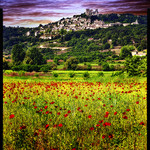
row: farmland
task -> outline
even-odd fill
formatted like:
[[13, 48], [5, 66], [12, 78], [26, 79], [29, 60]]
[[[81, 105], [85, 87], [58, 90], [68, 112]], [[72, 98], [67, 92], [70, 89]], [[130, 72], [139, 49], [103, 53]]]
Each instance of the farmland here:
[[94, 150], [113, 149], [135, 149], [142, 150], [146, 149], [147, 143], [147, 95], [146, 97], [147, 89], [147, 85], [146, 78], [138, 77], [127, 78], [125, 73], [124, 77], [111, 77], [111, 72], [104, 72], [104, 77], [100, 77], [98, 82], [97, 71], [90, 71], [90, 77], [86, 79], [82, 77], [83, 71], [77, 71], [75, 77], [73, 78], [68, 77], [67, 71], [53, 71], [60, 76], [56, 77], [41, 76], [34, 78], [31, 76], [12, 77], [4, 76], [3, 81], [3, 149], [52, 149], [65, 150], [90, 149]]

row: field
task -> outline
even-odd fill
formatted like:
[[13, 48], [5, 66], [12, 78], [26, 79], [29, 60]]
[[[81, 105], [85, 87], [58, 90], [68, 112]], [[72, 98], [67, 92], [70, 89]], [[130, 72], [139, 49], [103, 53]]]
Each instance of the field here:
[[90, 71], [90, 78], [86, 79], [82, 77], [83, 72], [81, 71], [76, 72], [76, 76], [73, 78], [69, 78], [67, 72], [59, 71], [55, 71], [55, 73], [59, 73], [58, 77], [45, 76], [45, 77], [34, 77], [25, 76], [19, 77], [13, 76], [15, 77], [4, 76], [3, 81], [3, 149], [15, 150], [18, 149], [25, 150], [23, 149], [48, 150], [77, 150], [81, 149], [86, 150], [114, 150], [112, 149], [121, 150], [147, 150], [147, 85], [146, 78], [127, 78], [126, 75], [118, 77], [111, 77], [112, 72], [104, 72], [104, 77], [97, 77], [97, 71]]

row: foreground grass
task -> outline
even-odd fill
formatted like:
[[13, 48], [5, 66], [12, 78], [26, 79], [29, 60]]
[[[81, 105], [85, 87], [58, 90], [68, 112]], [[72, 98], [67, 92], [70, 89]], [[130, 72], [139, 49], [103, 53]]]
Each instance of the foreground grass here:
[[107, 83], [108, 79], [105, 75], [102, 82], [96, 82], [89, 79], [80, 81], [49, 81], [49, 79], [36, 78], [34, 81], [32, 77], [25, 79], [21, 79], [13, 77], [4, 77], [3, 90], [3, 134], [4, 139], [3, 144], [4, 149], [60, 149], [58, 150], [85, 149], [99, 150], [108, 149], [129, 149], [145, 150], [147, 145], [147, 129], [146, 131], [147, 123], [147, 113], [146, 94], [147, 90], [145, 78], [125, 78], [117, 82], [118, 78], [114, 77], [109, 80], [112, 81]]

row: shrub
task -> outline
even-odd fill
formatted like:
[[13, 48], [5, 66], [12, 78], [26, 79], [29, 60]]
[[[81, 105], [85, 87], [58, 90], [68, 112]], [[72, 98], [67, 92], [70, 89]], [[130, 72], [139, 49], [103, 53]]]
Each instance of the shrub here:
[[74, 57], [69, 57], [71, 58], [67, 59], [65, 65], [66, 69], [71, 70], [76, 70], [78, 65], [78, 60]]
[[115, 76], [119, 76], [123, 74], [124, 72], [125, 71], [121, 71], [113, 73], [112, 73], [111, 77]]
[[115, 69], [114, 65], [110, 65], [110, 71], [114, 71]]
[[104, 73], [102, 72], [98, 72], [98, 75], [97, 73], [98, 77], [103, 76], [104, 76]]
[[109, 64], [107, 62], [103, 62], [102, 65], [103, 71], [109, 71], [110, 69]]
[[47, 72], [52, 68], [48, 65], [43, 65], [40, 69], [40, 71], [45, 72]]
[[19, 76], [24, 76], [25, 75], [25, 71], [21, 70], [18, 72]]
[[88, 63], [87, 70], [91, 70], [92, 68], [91, 64], [89, 64]]
[[53, 73], [54, 78], [55, 77], [58, 77], [58, 73]]
[[87, 72], [84, 72], [83, 77], [85, 78], [89, 78], [90, 76], [91, 75]]
[[75, 74], [74, 72], [70, 72], [69, 75], [70, 78], [72, 78], [76, 75]]

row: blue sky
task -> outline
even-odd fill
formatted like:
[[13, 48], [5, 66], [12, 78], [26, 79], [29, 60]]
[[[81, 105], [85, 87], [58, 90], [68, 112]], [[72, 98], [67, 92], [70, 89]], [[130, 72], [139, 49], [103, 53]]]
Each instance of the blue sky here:
[[31, 27], [36, 27], [40, 24], [47, 24], [51, 22], [57, 21], [62, 18], [71, 17], [74, 15], [80, 14], [85, 12], [86, 8], [94, 9], [98, 9], [101, 14], [114, 13], [130, 13], [140, 15], [146, 14], [147, 8], [150, 8], [150, 4], [149, 0], [104, 0], [53, 0], [0, 0], [0, 8], [3, 8], [3, 24], [6, 26], [10, 26]]

